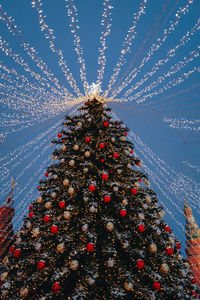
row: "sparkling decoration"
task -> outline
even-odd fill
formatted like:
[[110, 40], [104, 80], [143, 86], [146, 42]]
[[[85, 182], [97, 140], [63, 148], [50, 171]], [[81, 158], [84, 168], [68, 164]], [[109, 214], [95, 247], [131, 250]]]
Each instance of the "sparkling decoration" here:
[[[76, 144], [76, 146], [75, 144], [73, 149], [77, 151], [79, 150], [79, 145]], [[68, 163], [71, 165], [70, 163], [71, 161]]]
[[121, 141], [125, 141], [126, 139], [123, 135], [121, 138]]
[[54, 180], [58, 179], [58, 175], [56, 174], [54, 174], [53, 177], [53, 179], [56, 179]]
[[42, 243], [36, 243], [35, 248], [37, 251], [41, 250], [42, 245], [40, 244]]
[[67, 179], [66, 178], [63, 182], [64, 187], [65, 186], [69, 185], [69, 180]]
[[38, 237], [40, 235], [40, 231], [38, 227], [32, 229], [32, 233], [33, 237]]
[[38, 197], [37, 200], [38, 203], [42, 203], [43, 202], [43, 198], [42, 197]]
[[139, 213], [138, 216], [139, 220], [144, 220], [145, 218], [145, 217], [143, 213]]
[[56, 248], [58, 252], [63, 253], [65, 249], [65, 244], [63, 243], [59, 243], [61, 244], [58, 244]]
[[25, 297], [27, 297], [29, 293], [29, 289], [26, 287], [22, 287], [20, 290], [20, 296], [24, 298]]
[[122, 203], [124, 206], [128, 205], [128, 200], [127, 199], [123, 199], [122, 202]]
[[5, 281], [7, 277], [8, 273], [9, 272], [5, 272], [0, 275], [0, 279], [1, 281]]
[[52, 207], [52, 203], [53, 202], [49, 201], [45, 203], [45, 208], [47, 209], [51, 209]]
[[117, 174], [119, 174], [119, 176], [122, 172], [122, 170], [121, 169], [117, 169]]
[[51, 195], [52, 198], [56, 198], [56, 193], [54, 192], [52, 192]]
[[74, 160], [70, 160], [69, 163], [70, 166], [74, 166], [75, 165], [75, 161]]
[[119, 190], [118, 186], [114, 186], [113, 189], [114, 192], [117, 192]]
[[114, 228], [114, 224], [112, 222], [108, 222], [106, 225], [107, 230], [112, 231]]
[[91, 206], [89, 209], [90, 212], [92, 213], [96, 213], [97, 212], [97, 208], [95, 206]]
[[68, 194], [72, 195], [76, 192], [75, 191], [73, 187], [69, 187], [68, 192]]
[[95, 279], [91, 277], [90, 276], [87, 280], [87, 281], [90, 286], [94, 284], [95, 283]]
[[152, 243], [149, 247], [149, 251], [152, 253], [156, 253], [157, 252], [157, 248], [156, 244]]
[[82, 227], [82, 231], [84, 232], [88, 230], [88, 224], [84, 224]]
[[85, 152], [85, 157], [90, 157], [90, 152], [88, 151]]
[[111, 268], [114, 267], [115, 261], [113, 259], [109, 258], [109, 260], [107, 262], [107, 266]]
[[76, 270], [77, 270], [79, 266], [79, 262], [77, 260], [73, 260], [72, 262], [71, 260], [70, 267], [71, 269], [75, 271]]
[[82, 122], [79, 121], [77, 124], [78, 127], [82, 127]]
[[122, 244], [123, 248], [126, 249], [129, 247], [129, 242], [128, 241], [124, 241]]
[[86, 173], [88, 172], [88, 168], [83, 168], [83, 172]]
[[165, 263], [164, 262], [161, 266], [161, 268], [160, 268], [162, 273], [167, 274], [169, 271], [169, 266]]
[[65, 159], [63, 157], [61, 160], [62, 165], [63, 164], [65, 163]]
[[129, 282], [125, 282], [124, 285], [125, 290], [130, 291], [134, 290], [133, 289], [133, 283]]
[[130, 169], [132, 168], [131, 164], [127, 164], [127, 168]]
[[31, 222], [29, 221], [27, 222], [26, 223], [26, 227], [30, 229], [32, 226]]
[[65, 219], [70, 219], [71, 218], [71, 214], [70, 211], [64, 211], [64, 215], [63, 213]]

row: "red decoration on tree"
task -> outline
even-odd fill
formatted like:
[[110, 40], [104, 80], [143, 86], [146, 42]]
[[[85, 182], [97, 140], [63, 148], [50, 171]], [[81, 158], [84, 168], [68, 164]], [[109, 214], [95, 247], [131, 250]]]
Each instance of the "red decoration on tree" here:
[[104, 201], [105, 203], [110, 202], [111, 198], [111, 197], [106, 195], [105, 197], [104, 195]]
[[140, 232], [144, 232], [146, 229], [144, 225], [142, 224], [141, 223], [138, 227], [138, 231]]
[[89, 188], [89, 189], [91, 192], [95, 191], [96, 187], [94, 185], [90, 185]]
[[66, 139], [61, 140], [63, 141], [64, 144], [66, 141]]
[[53, 225], [50, 230], [51, 230], [51, 233], [56, 234], [58, 231], [58, 227], [55, 225]]
[[48, 177], [48, 172], [46, 172], [45, 175], [45, 177]]
[[90, 137], [86, 136], [88, 137], [85, 137], [85, 141], [88, 142], [91, 140]]
[[30, 217], [28, 218], [32, 218], [33, 214], [34, 216], [33, 212], [29, 212], [28, 216]]
[[113, 155], [114, 158], [118, 158], [119, 156], [119, 155], [116, 151]]
[[191, 280], [192, 285], [193, 284], [197, 283], [196, 282], [194, 278]]
[[9, 251], [11, 254], [14, 250], [15, 249], [14, 246], [11, 246], [9, 250]]
[[176, 243], [176, 247], [178, 250], [181, 249], [181, 244], [180, 243]]
[[41, 187], [39, 186], [37, 188], [39, 191]]
[[127, 211], [124, 209], [123, 208], [120, 212], [120, 214], [123, 218], [124, 217], [127, 215]]
[[153, 288], [156, 290], [160, 290], [161, 288], [161, 286], [159, 282], [155, 282], [154, 284], [153, 282]]
[[196, 298], [198, 297], [198, 294], [196, 292], [192, 291], [192, 295]]
[[59, 207], [61, 208], [65, 208], [65, 201], [61, 201], [60, 203], [59, 201]]
[[102, 174], [102, 179], [104, 180], [108, 180], [108, 174], [104, 173], [106, 174]]
[[132, 188], [131, 191], [132, 194], [136, 195], [138, 192], [138, 190], [134, 188]]
[[118, 127], [119, 126], [122, 124], [118, 123]]
[[135, 151], [132, 149], [131, 148], [130, 153], [133, 153]]
[[111, 174], [115, 172], [111, 170], [110, 171]]
[[104, 148], [105, 146], [105, 144], [104, 143], [100, 143], [99, 146], [100, 148]]
[[50, 216], [47, 215], [43, 217], [43, 221], [46, 223], [50, 221], [51, 220]]
[[124, 132], [124, 135], [127, 136], [127, 132]]
[[62, 136], [62, 134], [60, 133], [56, 136], [59, 138], [63, 137]]
[[101, 163], [104, 163], [105, 160], [103, 159], [101, 159]]
[[38, 262], [37, 265], [37, 269], [40, 270], [44, 269], [45, 267], [45, 261], [42, 260]]
[[169, 226], [165, 226], [164, 229], [165, 231], [170, 233], [171, 232], [171, 228]]
[[85, 105], [88, 106], [88, 102], [85, 102]]
[[172, 248], [167, 248], [166, 250], [166, 254], [170, 256], [171, 254], [172, 256], [174, 252]]
[[139, 166], [141, 165], [140, 162], [137, 162], [136, 165]]
[[144, 269], [145, 265], [144, 261], [139, 259], [136, 264], [137, 268], [140, 269]]
[[53, 292], [58, 292], [61, 288], [61, 286], [59, 282], [54, 282], [51, 288]]
[[92, 243], [88, 243], [86, 246], [88, 252], [93, 252], [94, 250], [94, 245]]
[[104, 123], [104, 127], [107, 127], [109, 124], [106, 120]]
[[21, 249], [17, 249], [13, 252], [13, 256], [16, 258], [19, 258], [21, 255]]
[[143, 180], [141, 178], [137, 180], [140, 182]]
[[33, 206], [32, 203], [29, 207], [29, 210], [32, 210]]

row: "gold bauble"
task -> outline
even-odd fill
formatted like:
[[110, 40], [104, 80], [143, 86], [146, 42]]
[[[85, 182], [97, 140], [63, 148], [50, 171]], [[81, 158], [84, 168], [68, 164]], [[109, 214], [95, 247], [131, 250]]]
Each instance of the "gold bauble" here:
[[123, 199], [122, 202], [122, 204], [126, 206], [127, 204], [128, 206], [128, 200], [127, 199]]
[[85, 152], [85, 157], [90, 157], [90, 152], [88, 151]]
[[28, 295], [29, 291], [30, 290], [26, 287], [22, 287], [20, 290], [20, 296], [22, 297], [26, 297]]
[[5, 273], [1, 273], [0, 277], [1, 281], [3, 281], [7, 278], [8, 272], [3, 272]]
[[56, 193], [54, 192], [52, 192], [51, 195], [52, 198], [56, 198]]
[[125, 141], [126, 140], [125, 136], [122, 136], [121, 139], [121, 141]]
[[35, 227], [37, 228], [33, 228], [32, 231], [32, 233], [33, 237], [38, 237], [40, 235], [40, 231], [39, 228]]
[[161, 266], [161, 272], [165, 274], [167, 274], [169, 271], [169, 266], [165, 263], [164, 262]]
[[129, 291], [133, 290], [133, 283], [129, 282], [125, 282], [124, 285], [125, 290]]
[[46, 209], [50, 209], [52, 206], [52, 202], [49, 201], [45, 203], [45, 207]]
[[148, 204], [151, 203], [151, 198], [150, 197], [146, 195], [145, 197], [146, 201]]
[[78, 127], [82, 127], [82, 122], [79, 121], [77, 124]]
[[61, 243], [57, 245], [57, 251], [61, 253], [63, 253], [65, 249], [65, 244], [63, 243]]
[[70, 195], [73, 195], [75, 191], [73, 187], [69, 187], [68, 192]]
[[149, 251], [152, 253], [156, 253], [157, 252], [157, 248], [156, 244], [152, 243], [149, 247]]
[[72, 262], [71, 260], [70, 267], [72, 270], [77, 270], [79, 266], [79, 262], [77, 260], [73, 260]]
[[63, 182], [64, 187], [65, 186], [69, 185], [69, 180], [67, 179], [66, 178]]
[[70, 160], [69, 163], [70, 166], [74, 166], [75, 165], [75, 161], [74, 160]]
[[38, 197], [37, 199], [37, 203], [42, 203], [43, 199], [42, 197]]
[[79, 145], [75, 144], [77, 145], [74, 145], [73, 149], [76, 151], [80, 150], [79, 149]]
[[107, 230], [112, 231], [114, 227], [113, 223], [112, 222], [108, 222], [106, 225]]
[[62, 147], [62, 151], [65, 151], [67, 149], [66, 145], [63, 145]]
[[63, 213], [65, 219], [70, 219], [71, 217], [71, 213], [68, 211], [64, 211], [64, 215]]
[[63, 163], [65, 163], [65, 159], [63, 157], [61, 160], [61, 163], [65, 164]]
[[165, 212], [164, 211], [160, 211], [159, 213], [158, 211], [158, 216], [159, 218], [163, 218], [165, 214]]

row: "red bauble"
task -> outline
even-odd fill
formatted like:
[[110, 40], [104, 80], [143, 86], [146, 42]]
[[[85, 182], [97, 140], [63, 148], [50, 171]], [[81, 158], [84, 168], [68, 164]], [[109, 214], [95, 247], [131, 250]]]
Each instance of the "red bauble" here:
[[180, 243], [176, 243], [176, 247], [178, 250], [181, 249], [181, 244]]
[[134, 188], [132, 188], [131, 191], [132, 194], [136, 195], [138, 192], [138, 190]]
[[65, 208], [65, 201], [61, 201], [60, 203], [59, 201], [59, 207], [61, 208]]
[[41, 187], [39, 186], [37, 188], [39, 191]]
[[197, 283], [196, 282], [194, 278], [191, 280], [192, 285], [193, 284]]
[[118, 158], [119, 156], [119, 155], [116, 151], [113, 155], [114, 158]]
[[106, 120], [104, 123], [104, 127], [107, 127], [109, 124]]
[[37, 269], [40, 270], [44, 269], [45, 267], [45, 261], [42, 260], [38, 262], [37, 265]]
[[48, 173], [46, 171], [45, 176], [46, 177], [48, 177]]
[[50, 216], [47, 215], [43, 217], [43, 221], [46, 223], [50, 221], [51, 220]]
[[135, 151], [132, 149], [131, 148], [130, 153], [133, 153]]
[[85, 141], [88, 142], [91, 140], [90, 137], [85, 137]]
[[89, 189], [91, 192], [95, 191], [96, 187], [94, 185], [90, 185], [89, 188]]
[[118, 123], [118, 127], [119, 126], [122, 124]]
[[61, 288], [61, 286], [59, 282], [54, 282], [51, 288], [53, 292], [58, 292]]
[[196, 298], [198, 297], [198, 294], [196, 292], [192, 291], [192, 295]]
[[85, 102], [85, 105], [88, 106], [88, 102]]
[[137, 268], [140, 269], [144, 269], [145, 265], [144, 261], [139, 259], [136, 264]]
[[66, 139], [61, 140], [63, 141], [64, 144], [66, 141]]
[[127, 132], [124, 132], [124, 135], [127, 136]]
[[15, 249], [14, 246], [11, 246], [9, 250], [9, 251], [11, 254], [14, 250]]
[[59, 138], [63, 137], [62, 136], [62, 134], [60, 133], [56, 136]]
[[29, 206], [29, 210], [32, 210], [33, 205], [32, 204]]
[[94, 245], [92, 243], [88, 243], [86, 246], [88, 252], [93, 252], [94, 250]]
[[111, 170], [110, 171], [111, 174], [115, 172]]
[[171, 228], [169, 226], [165, 226], [164, 229], [165, 231], [170, 233], [171, 232]]
[[137, 180], [140, 182], [143, 180], [141, 178]]
[[33, 214], [34, 216], [33, 212], [29, 212], [28, 216], [30, 217], [28, 218], [32, 218]]
[[123, 218], [124, 217], [127, 215], [127, 211], [124, 209], [123, 208], [120, 212], [120, 214]]
[[170, 256], [171, 254], [172, 256], [174, 252], [172, 248], [167, 248], [166, 250], [166, 254]]
[[104, 180], [108, 180], [108, 174], [104, 173], [106, 174], [102, 174], [102, 179]]
[[136, 165], [139, 166], [140, 166], [140, 162], [137, 162]]
[[161, 288], [161, 286], [159, 282], [155, 282], [154, 284], [153, 282], [153, 288], [156, 290], [160, 290]]
[[51, 230], [51, 233], [56, 234], [58, 231], [58, 227], [55, 225], [53, 225], [50, 230]]
[[101, 163], [104, 163], [105, 160], [103, 159], [101, 159]]
[[21, 249], [16, 249], [15, 251], [14, 249], [13, 255], [15, 258], [19, 258], [21, 255]]
[[140, 224], [138, 227], [138, 231], [140, 232], [144, 232], [146, 228], [145, 227], [143, 224]]
[[104, 201], [105, 203], [110, 202], [111, 198], [111, 197], [106, 195], [105, 197], [104, 195]]
[[105, 144], [104, 143], [100, 143], [99, 146], [100, 148], [104, 148], [105, 146]]

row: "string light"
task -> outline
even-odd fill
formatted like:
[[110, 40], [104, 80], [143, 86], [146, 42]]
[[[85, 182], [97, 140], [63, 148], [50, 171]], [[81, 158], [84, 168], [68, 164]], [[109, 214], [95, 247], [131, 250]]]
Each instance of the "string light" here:
[[200, 120], [188, 120], [184, 118], [173, 118], [175, 119], [165, 117], [164, 116], [163, 121], [170, 124], [168, 125], [172, 128], [181, 129], [185, 129], [195, 131], [199, 131], [200, 129]]

